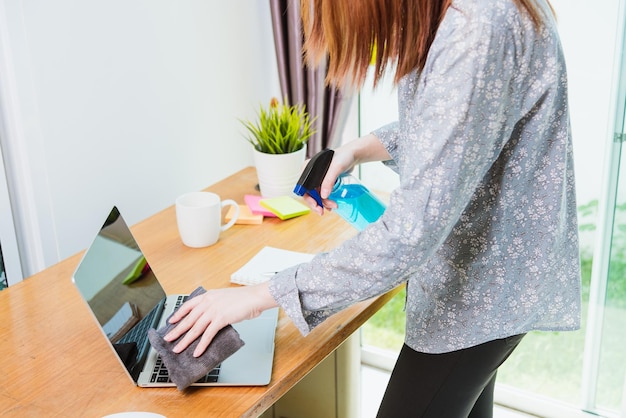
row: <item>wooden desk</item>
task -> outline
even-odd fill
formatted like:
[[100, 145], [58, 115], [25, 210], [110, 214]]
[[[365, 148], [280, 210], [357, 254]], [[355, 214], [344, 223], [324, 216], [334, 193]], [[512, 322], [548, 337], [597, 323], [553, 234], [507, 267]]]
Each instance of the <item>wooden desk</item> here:
[[[356, 305], [336, 315], [318, 327], [305, 339], [281, 310], [276, 337], [275, 361], [271, 383], [265, 387], [193, 388], [182, 393], [173, 388], [138, 388], [133, 385], [106, 344], [70, 279], [83, 253], [71, 257], [7, 289], [0, 292], [0, 395], [0, 416], [81, 416], [96, 417], [126, 411], [150, 411], [168, 416], [251, 417], [260, 415], [334, 350], [391, 298], [394, 292]], [[330, 250], [354, 234], [354, 230], [336, 215], [320, 217], [313, 213], [291, 220], [266, 219], [262, 225], [236, 225], [222, 234], [217, 244], [201, 250], [184, 247], [178, 236], [174, 207], [169, 207], [131, 228], [157, 276], [168, 293], [188, 293], [200, 285], [209, 288], [229, 286], [230, 274], [244, 264], [265, 245], [311, 253]], [[257, 180], [254, 168], [248, 168], [206, 189], [242, 203], [244, 194], [253, 192]]]

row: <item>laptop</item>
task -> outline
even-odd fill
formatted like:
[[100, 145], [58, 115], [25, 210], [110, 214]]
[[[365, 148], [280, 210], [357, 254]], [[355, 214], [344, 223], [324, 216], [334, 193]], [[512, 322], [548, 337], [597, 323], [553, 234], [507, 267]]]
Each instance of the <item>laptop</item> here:
[[[155, 350], [150, 346], [147, 329], [162, 327], [175, 308], [184, 302], [186, 295], [166, 295], [163, 289], [118, 209], [113, 207], [95, 238], [85, 253], [73, 275], [73, 281], [100, 328], [106, 341], [135, 385], [142, 387], [175, 387]], [[267, 310], [257, 318], [232, 324], [246, 344], [192, 386], [261, 386], [269, 384], [273, 365], [274, 349], [274, 340], [278, 317], [278, 308]]]

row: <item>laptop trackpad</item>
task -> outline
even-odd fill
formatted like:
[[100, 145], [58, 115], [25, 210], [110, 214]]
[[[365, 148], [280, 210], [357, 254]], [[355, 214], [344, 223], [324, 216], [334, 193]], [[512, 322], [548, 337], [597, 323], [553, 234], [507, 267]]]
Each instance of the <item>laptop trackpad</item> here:
[[270, 383], [273, 361], [275, 332], [277, 323], [278, 307], [264, 312], [261, 316], [232, 325], [239, 332], [241, 339], [246, 343], [237, 352], [223, 362], [218, 381], [220, 383], [228, 383], [244, 385], [265, 385]]

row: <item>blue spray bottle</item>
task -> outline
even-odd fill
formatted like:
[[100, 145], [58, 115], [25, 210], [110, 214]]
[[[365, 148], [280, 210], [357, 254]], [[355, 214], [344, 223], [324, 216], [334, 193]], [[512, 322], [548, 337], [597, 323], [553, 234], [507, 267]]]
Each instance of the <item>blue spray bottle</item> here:
[[[376, 221], [382, 214], [386, 208], [385, 204], [372, 193], [354, 176], [348, 173], [343, 173], [337, 179], [329, 198], [337, 203], [338, 208], [333, 210], [360, 231], [369, 224]], [[307, 193], [317, 201], [318, 205], [323, 206], [319, 190], [322, 182], [328, 170], [334, 154], [333, 150], [327, 149], [321, 151], [311, 158], [304, 170], [294, 189], [294, 193], [301, 196]]]

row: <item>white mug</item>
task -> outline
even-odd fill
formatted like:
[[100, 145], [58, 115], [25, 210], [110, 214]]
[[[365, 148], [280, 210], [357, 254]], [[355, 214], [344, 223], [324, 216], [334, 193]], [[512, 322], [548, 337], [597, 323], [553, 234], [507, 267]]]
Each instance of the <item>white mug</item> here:
[[[199, 248], [209, 246], [215, 244], [219, 238], [220, 232], [229, 229], [235, 222], [239, 215], [239, 205], [233, 200], [227, 199], [222, 201], [217, 194], [209, 192], [192, 192], [182, 195], [176, 199], [176, 215], [178, 228], [182, 242], [187, 246], [194, 248]], [[222, 207], [232, 205], [235, 209], [234, 217], [227, 223], [222, 226]]]

